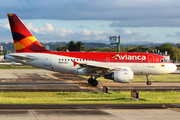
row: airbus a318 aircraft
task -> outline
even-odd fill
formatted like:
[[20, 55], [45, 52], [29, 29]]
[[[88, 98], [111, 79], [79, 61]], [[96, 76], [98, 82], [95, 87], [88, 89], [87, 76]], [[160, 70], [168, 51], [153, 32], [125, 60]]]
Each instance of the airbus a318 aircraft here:
[[162, 56], [157, 54], [145, 53], [140, 53], [118, 52], [54, 52], [47, 50], [43, 47], [41, 45], [37, 40], [25, 26], [17, 16], [16, 14], [8, 14], [8, 17], [10, 25], [16, 53], [5, 54], [5, 58], [13, 61], [22, 63], [26, 65], [29, 65], [40, 68], [63, 73], [68, 73], [73, 74], [90, 76], [87, 82], [93, 86], [97, 86], [98, 84], [97, 78], [101, 76], [105, 78], [113, 80], [114, 82], [125, 83], [129, 83], [133, 81], [134, 75], [147, 75], [147, 85], [151, 85], [150, 76], [152, 75], [165, 74], [175, 72], [177, 68], [175, 64], [172, 63]]

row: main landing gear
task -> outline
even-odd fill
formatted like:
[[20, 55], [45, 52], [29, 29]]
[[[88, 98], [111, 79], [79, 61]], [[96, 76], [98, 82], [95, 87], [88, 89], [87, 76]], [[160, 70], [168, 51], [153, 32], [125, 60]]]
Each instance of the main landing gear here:
[[151, 85], [150, 76], [152, 75], [146, 75], [147, 79], [147, 85]]
[[90, 76], [92, 77], [88, 79], [88, 83], [91, 84], [93, 85], [91, 86], [97, 86], [98, 85], [98, 81], [97, 80], [96, 81], [97, 77], [96, 75], [94, 80], [92, 76]]

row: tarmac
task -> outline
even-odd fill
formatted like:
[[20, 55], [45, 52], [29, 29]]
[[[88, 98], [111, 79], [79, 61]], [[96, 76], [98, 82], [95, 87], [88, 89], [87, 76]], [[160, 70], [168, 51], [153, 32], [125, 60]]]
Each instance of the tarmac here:
[[16, 70], [6, 69], [4, 70], [0, 70], [0, 91], [23, 91], [36, 92], [34, 91], [40, 92], [44, 91], [55, 92], [67, 91], [72, 92], [87, 92], [97, 90], [102, 90], [105, 85], [108, 89], [108, 91], [124, 91], [135, 90], [133, 89], [140, 91], [167, 91], [171, 90], [176, 91], [180, 91], [180, 82], [171, 82], [173, 83], [167, 82], [152, 82], [152, 85], [146, 85], [146, 79], [144, 82], [140, 82], [134, 83], [135, 82], [130, 83], [126, 83], [106, 82], [99, 82], [98, 86], [94, 87], [90, 85], [87, 83], [87, 79], [81, 78], [75, 75], [71, 74], [63, 74], [55, 72], [44, 70]]
[[[4, 120], [21, 120], [19, 119], [25, 120], [23, 119], [30, 120], [51, 120], [49, 119], [56, 120], [105, 120], [168, 120], [172, 119], [175, 120], [179, 120], [180, 118], [180, 108], [175, 107], [171, 108], [172, 107], [165, 108], [149, 107], [145, 106], [148, 108], [143, 109], [139, 107], [141, 109], [128, 109], [123, 107], [122, 108], [118, 105], [116, 105], [117, 110], [115, 108], [108, 106], [107, 108], [97, 107], [93, 107], [96, 109], [90, 109], [89, 106], [92, 108], [91, 106], [97, 106], [95, 105], [77, 105], [76, 104], [77, 108], [72, 108], [76, 106], [74, 105], [68, 105], [71, 109], [70, 108], [69, 110], [67, 106], [64, 106], [61, 108], [57, 109], [49, 109], [42, 108], [44, 109], [0, 109], [0, 118]], [[132, 105], [130, 106], [135, 106], [138, 108], [137, 106], [138, 106], [142, 106], [138, 104], [139, 105]], [[118, 110], [117, 106], [119, 106]], [[64, 107], [65, 107], [65, 109], [64, 109], [62, 108]], [[100, 105], [103, 106], [105, 105]], [[154, 105], [157, 106], [159, 105]]]
[[[32, 120], [50, 120], [48, 119], [59, 120], [63, 119], [72, 120], [93, 120], [137, 120], [141, 119], [154, 120], [170, 120], [168, 119], [179, 120], [180, 118], [180, 104], [164, 104], [166, 105], [160, 104], [81, 104], [83, 105], [75, 104], [68, 104], [62, 105], [58, 104], [52, 105], [41, 104], [31, 105], [33, 104], [27, 105], [22, 104], [20, 105], [14, 105], [0, 104], [0, 118], [4, 120], [17, 120], [21, 119]], [[102, 90], [102, 86], [107, 86], [109, 90], [115, 91], [135, 89], [145, 91], [162, 91], [175, 90], [179, 91], [180, 83], [157, 83], [153, 82], [151, 86], [147, 86], [146, 82], [142, 83], [133, 83], [127, 84], [108, 82], [99, 82], [99, 85], [97, 87], [93, 87], [88, 84], [86, 79], [80, 78], [77, 76], [57, 73], [55, 72], [43, 70], [11, 70], [0, 70], [0, 91], [53, 91], [51, 92], [60, 91], [75, 91], [77, 92], [82, 91], [86, 92], [96, 90]]]

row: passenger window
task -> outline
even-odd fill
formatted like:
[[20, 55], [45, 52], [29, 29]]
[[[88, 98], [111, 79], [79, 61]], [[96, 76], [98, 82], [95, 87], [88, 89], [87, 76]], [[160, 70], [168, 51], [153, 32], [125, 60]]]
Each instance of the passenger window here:
[[62, 60], [63, 62], [63, 59]]

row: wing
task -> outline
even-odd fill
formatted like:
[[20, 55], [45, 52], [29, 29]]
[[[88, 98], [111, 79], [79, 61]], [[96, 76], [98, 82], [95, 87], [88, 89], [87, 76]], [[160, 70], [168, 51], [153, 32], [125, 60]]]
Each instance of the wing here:
[[112, 70], [114, 69], [111, 67], [106, 66], [102, 65], [95, 64], [83, 63], [79, 63], [75, 61], [72, 62], [74, 62], [74, 66], [79, 65], [81, 69], [84, 69], [89, 73], [103, 74], [107, 73]]

